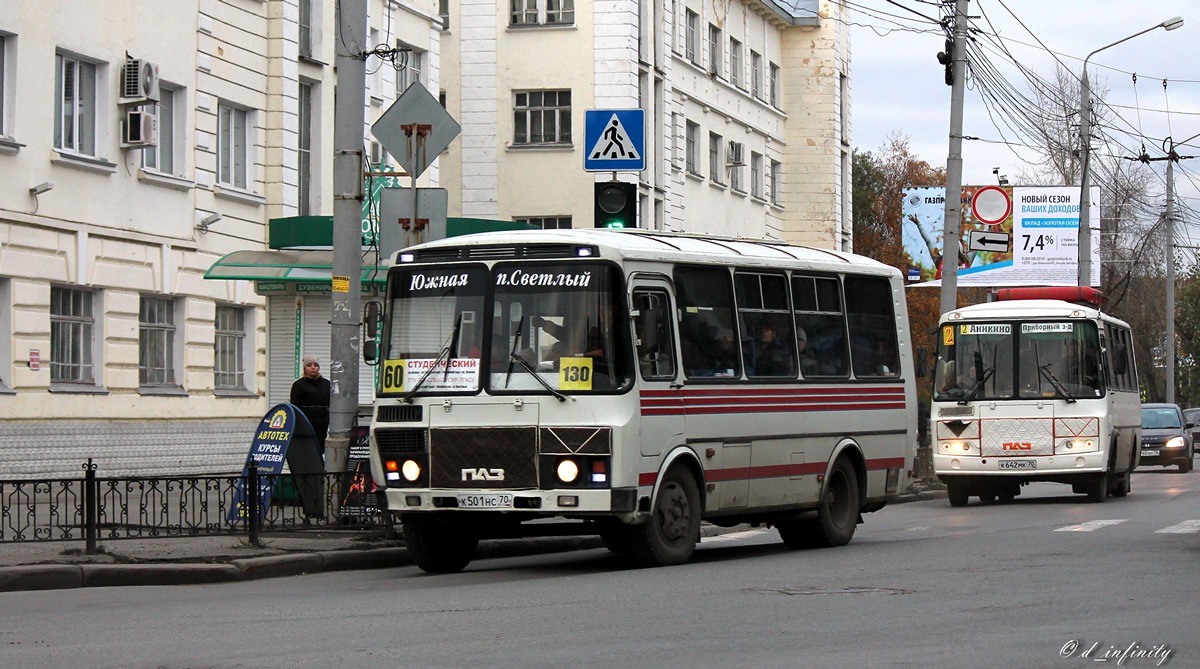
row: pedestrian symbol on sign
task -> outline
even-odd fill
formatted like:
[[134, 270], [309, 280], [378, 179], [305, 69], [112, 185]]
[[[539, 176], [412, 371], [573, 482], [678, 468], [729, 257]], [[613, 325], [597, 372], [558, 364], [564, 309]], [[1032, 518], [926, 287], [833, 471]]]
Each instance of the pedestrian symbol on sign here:
[[599, 139], [592, 148], [590, 155], [590, 160], [641, 160], [640, 154], [615, 113], [605, 126]]

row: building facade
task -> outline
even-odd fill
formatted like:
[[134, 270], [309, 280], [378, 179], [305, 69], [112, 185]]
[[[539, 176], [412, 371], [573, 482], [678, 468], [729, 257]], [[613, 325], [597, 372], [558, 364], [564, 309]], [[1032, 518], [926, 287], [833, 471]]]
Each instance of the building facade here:
[[[328, 294], [297, 295], [270, 315], [287, 325], [270, 329], [264, 301], [252, 280], [204, 280], [208, 269], [229, 252], [265, 248], [271, 219], [332, 214], [333, 99], [336, 32], [334, 3], [317, 0], [132, 0], [120, 3], [58, 2], [51, 17], [43, 4], [0, 0], [0, 174], [0, 311], [0, 478], [79, 476], [82, 463], [93, 457], [101, 475], [162, 475], [239, 472], [258, 421], [273, 401], [286, 401], [300, 346], [321, 351], [328, 371]], [[364, 111], [364, 151], [370, 148], [369, 125], [408, 82], [423, 81], [437, 90], [438, 17], [436, 0], [399, 3], [375, 0], [369, 4], [371, 46], [391, 59], [377, 58]], [[427, 53], [418, 70], [403, 54]]]
[[441, 158], [442, 182], [450, 192], [452, 215], [527, 220], [546, 227], [593, 227], [593, 183], [614, 178], [612, 173], [585, 173], [584, 119], [586, 109], [644, 109], [646, 114], [645, 171], [616, 173], [616, 179], [638, 182], [640, 228], [782, 239], [825, 248], [850, 248], [850, 168], [849, 33], [841, 2], [801, 0], [784, 5], [770, 0], [463, 0], [440, 3], [447, 17], [442, 39], [442, 86], [447, 108], [463, 124], [462, 140]]

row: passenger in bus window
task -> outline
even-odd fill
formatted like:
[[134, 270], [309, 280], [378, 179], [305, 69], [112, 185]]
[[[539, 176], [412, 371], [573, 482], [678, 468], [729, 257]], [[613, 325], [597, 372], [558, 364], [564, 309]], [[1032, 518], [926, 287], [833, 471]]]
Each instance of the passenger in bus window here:
[[759, 325], [757, 338], [755, 342], [754, 372], [755, 376], [785, 376], [793, 374], [790, 353], [778, 339], [774, 322], [764, 319]]
[[806, 330], [798, 327], [796, 332], [797, 348], [800, 364], [800, 369], [803, 375], [807, 376], [817, 373], [818, 367], [818, 363], [814, 351], [808, 345]]
[[735, 376], [739, 367], [738, 356], [732, 331], [723, 330], [717, 339], [712, 367], [717, 375]]

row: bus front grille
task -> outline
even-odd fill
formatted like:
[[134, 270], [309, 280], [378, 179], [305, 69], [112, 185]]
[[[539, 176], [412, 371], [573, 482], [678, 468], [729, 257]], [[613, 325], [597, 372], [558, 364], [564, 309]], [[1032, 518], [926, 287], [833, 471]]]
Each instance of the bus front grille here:
[[537, 456], [536, 428], [530, 427], [513, 428], [469, 428], [435, 429], [430, 431], [431, 486], [435, 488], [460, 488], [495, 489], [535, 488], [537, 484], [536, 460]]
[[376, 428], [373, 433], [380, 454], [383, 458], [389, 455], [396, 456], [423, 454], [426, 450], [426, 431], [422, 429], [396, 429]]

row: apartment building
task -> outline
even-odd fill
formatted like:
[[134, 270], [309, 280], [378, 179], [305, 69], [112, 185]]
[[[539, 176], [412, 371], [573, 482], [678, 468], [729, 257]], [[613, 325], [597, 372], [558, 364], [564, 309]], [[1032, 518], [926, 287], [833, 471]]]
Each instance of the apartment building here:
[[[285, 291], [272, 315], [280, 326], [268, 328], [267, 301], [253, 280], [205, 280], [210, 268], [229, 253], [266, 249], [271, 221], [332, 215], [335, 3], [310, 0], [129, 0], [118, 3], [75, 0], [47, 4], [0, 0], [0, 216], [0, 477], [80, 476], [82, 463], [93, 457], [101, 475], [239, 472], [258, 420], [273, 401], [285, 401], [300, 348], [328, 351], [328, 294]], [[422, 81], [437, 89], [437, 43], [441, 33], [436, 0], [400, 3], [374, 0], [369, 4], [371, 47], [387, 57], [370, 57], [370, 90], [364, 109], [364, 147], [370, 147], [369, 125], [409, 82]]]
[[592, 227], [594, 182], [612, 179], [614, 174], [584, 172], [583, 129], [586, 109], [644, 109], [646, 117], [646, 170], [616, 173], [617, 180], [638, 182], [639, 228], [783, 239], [825, 248], [850, 247], [849, 33], [843, 4], [829, 0], [516, 0], [443, 0], [442, 88], [447, 108], [463, 125], [462, 139], [441, 159], [441, 182], [450, 192], [452, 215], [524, 220], [546, 227]]

